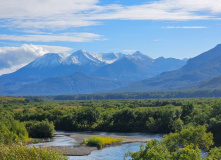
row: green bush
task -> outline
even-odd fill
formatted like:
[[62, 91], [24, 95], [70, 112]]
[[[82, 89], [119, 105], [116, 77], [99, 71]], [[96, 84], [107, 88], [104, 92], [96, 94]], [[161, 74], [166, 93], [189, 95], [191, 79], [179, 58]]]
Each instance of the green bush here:
[[211, 132], [207, 133], [206, 131], [206, 127], [204, 126], [198, 126], [194, 128], [193, 126], [188, 127], [190, 128], [183, 129], [179, 132], [175, 133], [171, 133], [165, 136], [164, 137], [164, 143], [166, 144], [170, 151], [175, 151], [180, 145], [181, 147], [193, 144], [195, 146], [193, 147], [198, 147], [201, 149], [206, 150], [210, 149], [208, 148], [213, 145], [213, 135]]
[[[213, 145], [213, 138], [212, 133], [206, 133], [206, 127], [204, 126], [199, 126], [195, 128], [191, 126], [191, 127], [184, 129], [177, 133], [171, 133], [163, 137], [162, 141], [156, 140], [152, 140], [147, 143], [145, 147], [141, 146], [140, 150], [136, 152], [129, 152], [125, 154], [125, 158], [130, 156], [132, 160], [148, 160], [146, 159], [158, 160], [202, 160], [202, 159], [200, 155], [200, 149], [209, 149], [210, 146]], [[216, 149], [212, 149], [209, 153], [209, 156], [206, 158], [209, 160], [217, 160], [221, 158], [221, 149], [219, 148], [220, 149], [214, 148]]]
[[179, 148], [177, 152], [172, 153], [173, 160], [202, 160], [200, 150], [198, 147], [194, 147], [193, 145], [188, 145], [183, 148]]
[[139, 151], [135, 152], [130, 152], [126, 153], [124, 159], [126, 159], [126, 157], [131, 157], [132, 159], [133, 160], [164, 160], [168, 160], [172, 157], [165, 144], [164, 144], [158, 140], [151, 140], [146, 144], [145, 148], [142, 144]]
[[23, 142], [27, 142], [31, 139], [28, 138], [28, 133], [23, 122], [22, 124], [20, 121], [16, 120], [15, 121], [12, 115], [7, 112], [4, 112], [0, 114], [0, 145], [1, 143], [6, 144], [8, 144], [21, 141]]
[[38, 121], [30, 121], [26, 122], [26, 127], [28, 131], [30, 137], [35, 138], [48, 138], [53, 136], [55, 131], [54, 128], [54, 127], [53, 123], [48, 121], [49, 120], [45, 120], [40, 122]]
[[205, 159], [208, 160], [220, 160], [221, 158], [221, 147], [218, 148], [216, 147], [210, 150], [207, 158]]

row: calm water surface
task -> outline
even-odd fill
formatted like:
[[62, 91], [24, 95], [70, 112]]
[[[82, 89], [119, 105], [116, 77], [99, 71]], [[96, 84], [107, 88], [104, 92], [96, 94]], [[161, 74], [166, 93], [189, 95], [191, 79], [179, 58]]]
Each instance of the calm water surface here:
[[123, 160], [124, 154], [129, 151], [136, 151], [140, 149], [140, 145], [146, 143], [132, 143], [128, 144], [124, 144], [120, 146], [110, 147], [99, 150], [93, 151], [90, 155], [86, 156], [71, 156], [70, 155], [69, 160]]

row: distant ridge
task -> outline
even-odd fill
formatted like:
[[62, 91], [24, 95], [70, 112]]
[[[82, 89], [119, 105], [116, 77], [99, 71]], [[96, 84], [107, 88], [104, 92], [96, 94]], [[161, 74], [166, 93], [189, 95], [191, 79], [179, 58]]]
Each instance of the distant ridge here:
[[19, 95], [50, 95], [69, 94], [74, 94], [93, 93], [111, 88], [116, 88], [122, 86], [122, 84], [117, 81], [101, 78], [86, 75], [80, 72], [76, 72], [76, 73], [70, 75], [58, 77], [54, 77], [48, 78], [42, 81], [24, 86], [18, 90], [17, 90], [12, 94]]
[[168, 72], [165, 72], [155, 77], [137, 82], [134, 83], [125, 87], [112, 91], [115, 92], [130, 92], [151, 91], [158, 91], [173, 90], [184, 89], [184, 88], [195, 84], [215, 77], [221, 75], [221, 44], [220, 44], [216, 46], [216, 47], [193, 58], [188, 60], [186, 65], [185, 65], [180, 69]]
[[185, 88], [197, 89], [196, 90], [202, 89], [200, 90], [205, 89], [203, 90], [208, 89], [221, 89], [221, 76], [217, 76], [217, 77], [206, 80], [195, 84]]

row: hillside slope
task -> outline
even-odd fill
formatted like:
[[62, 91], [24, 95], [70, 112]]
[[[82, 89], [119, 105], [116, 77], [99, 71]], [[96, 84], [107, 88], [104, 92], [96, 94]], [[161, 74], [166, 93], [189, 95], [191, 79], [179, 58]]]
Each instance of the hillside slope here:
[[116, 88], [122, 86], [122, 84], [117, 81], [102, 78], [92, 77], [94, 76], [89, 76], [79, 72], [73, 74], [65, 76], [55, 77], [48, 78], [44, 80], [39, 82], [26, 85], [19, 89], [13, 92], [13, 94], [20, 95], [48, 95], [69, 94], [75, 94], [92, 93], [96, 93], [96, 92], [112, 88]]
[[187, 61], [187, 64], [185, 65], [180, 69], [174, 71], [166, 72], [163, 73], [153, 78], [148, 79], [140, 81], [113, 91], [114, 92], [127, 92], [148, 91], [153, 91], [174, 90], [181, 89], [185, 88], [185, 86], [193, 85], [195, 83], [201, 82], [208, 79], [221, 75], [221, 43], [214, 48], [195, 57]]

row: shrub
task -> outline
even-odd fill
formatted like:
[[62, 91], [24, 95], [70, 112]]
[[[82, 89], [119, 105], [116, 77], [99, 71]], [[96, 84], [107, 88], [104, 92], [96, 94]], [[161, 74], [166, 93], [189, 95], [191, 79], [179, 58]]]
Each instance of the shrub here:
[[46, 138], [51, 137], [54, 135], [54, 131], [55, 132], [53, 123], [48, 121], [49, 120], [45, 120], [40, 122], [32, 121], [26, 122], [26, 127], [29, 133], [29, 136], [33, 138]]
[[[162, 140], [163, 141], [156, 140], [152, 140], [147, 143], [145, 147], [141, 146], [140, 150], [136, 152], [129, 152], [125, 154], [125, 158], [129, 157], [133, 160], [155, 159], [158, 160], [158, 159], [169, 160], [202, 160], [201, 156], [200, 155], [200, 149], [208, 150], [211, 145], [213, 145], [213, 136], [211, 132], [207, 133], [206, 131], [206, 127], [204, 126], [197, 126], [195, 129], [192, 125], [188, 128], [182, 129], [182, 130], [176, 133], [171, 133], [165, 136]], [[214, 148], [216, 149], [211, 149], [207, 158], [207, 160], [217, 160], [221, 158], [221, 149], [219, 148]]]
[[128, 158], [126, 157], [131, 157], [132, 159], [133, 160], [162, 160], [167, 160], [171, 159], [171, 155], [167, 148], [165, 144], [158, 140], [150, 140], [146, 145], [146, 146], [141, 145], [140, 150], [136, 152], [130, 152], [130, 151], [125, 154], [124, 159]]
[[84, 143], [91, 146], [95, 146], [99, 148], [99, 149], [103, 148], [104, 145], [111, 144], [123, 141], [125, 139], [121, 138], [105, 137], [92, 136], [92, 137], [84, 141]]
[[39, 148], [24, 146], [20, 144], [16, 144], [6, 145], [1, 144], [3, 145], [0, 145], [0, 159], [3, 160], [66, 160], [67, 158], [63, 156], [60, 152], [52, 150], [53, 149], [47, 148]]
[[221, 147], [217, 148], [217, 147], [213, 148], [209, 151], [208, 158], [207, 156], [206, 160], [217, 160], [221, 159]]
[[165, 136], [164, 137], [164, 141], [169, 149], [171, 150], [169, 151], [173, 151], [180, 146], [186, 146], [192, 144], [196, 147], [197, 145], [200, 149], [207, 150], [208, 150], [211, 145], [212, 147], [213, 143], [213, 135], [211, 132], [207, 133], [206, 131], [206, 127], [204, 126], [198, 126], [194, 128], [195, 127], [191, 126], [189, 127], [180, 131], [181, 132], [175, 133], [171, 133]]
[[1, 143], [6, 144], [8, 144], [21, 141], [23, 142], [27, 142], [31, 139], [28, 138], [28, 133], [23, 122], [22, 124], [20, 121], [14, 120], [15, 119], [11, 115], [6, 112], [1, 114], [0, 115], [0, 145]]

